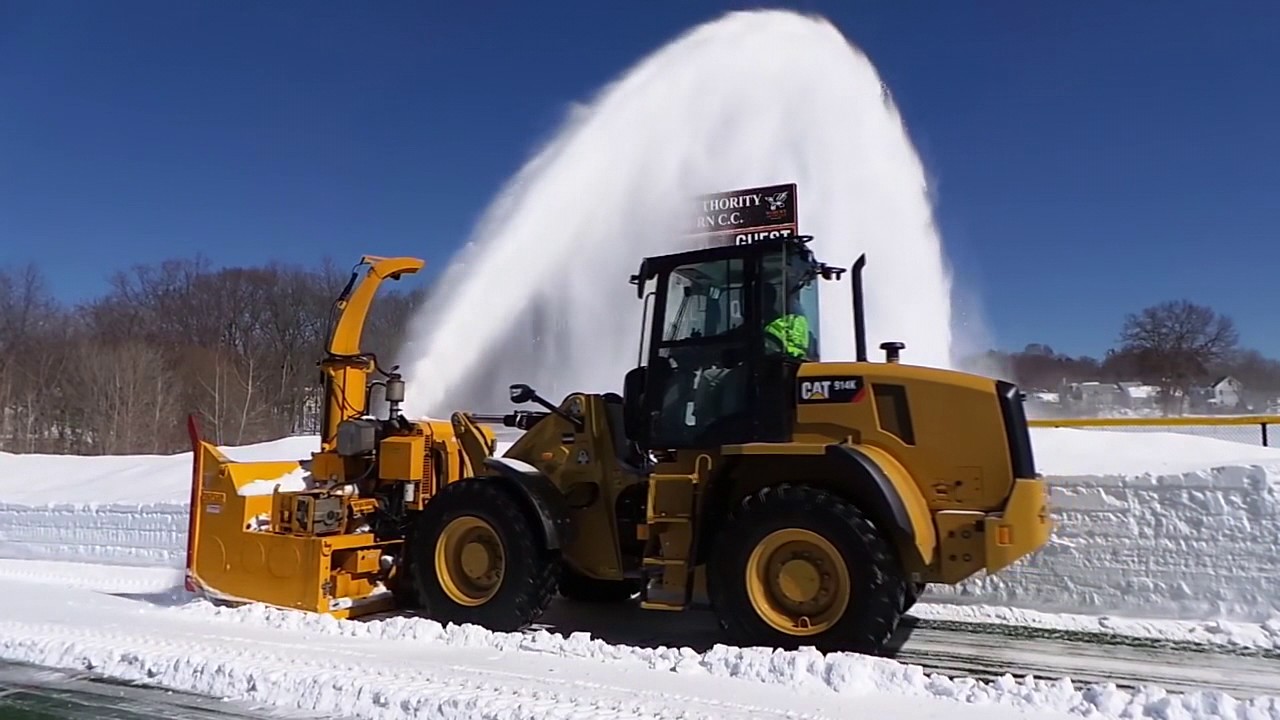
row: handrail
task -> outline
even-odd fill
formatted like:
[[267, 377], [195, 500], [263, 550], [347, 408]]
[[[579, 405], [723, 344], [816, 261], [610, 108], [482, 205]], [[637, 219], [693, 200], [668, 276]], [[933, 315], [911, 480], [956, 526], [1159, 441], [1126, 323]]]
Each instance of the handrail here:
[[1120, 417], [1036, 419], [1028, 420], [1029, 427], [1056, 428], [1142, 428], [1238, 427], [1257, 426], [1260, 433], [1260, 445], [1270, 447], [1270, 426], [1275, 425], [1280, 426], [1280, 415], [1180, 415], [1167, 417]]

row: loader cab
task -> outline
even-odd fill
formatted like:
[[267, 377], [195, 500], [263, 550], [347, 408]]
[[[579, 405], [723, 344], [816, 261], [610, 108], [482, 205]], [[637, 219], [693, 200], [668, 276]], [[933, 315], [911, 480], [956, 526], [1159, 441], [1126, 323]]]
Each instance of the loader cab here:
[[806, 244], [811, 238], [801, 237], [711, 248], [646, 259], [634, 281], [646, 303], [641, 365], [627, 374], [623, 393], [628, 437], [649, 450], [715, 447], [726, 444], [788, 441], [794, 419], [793, 382], [800, 364], [820, 361], [818, 282], [841, 271], [817, 262]]

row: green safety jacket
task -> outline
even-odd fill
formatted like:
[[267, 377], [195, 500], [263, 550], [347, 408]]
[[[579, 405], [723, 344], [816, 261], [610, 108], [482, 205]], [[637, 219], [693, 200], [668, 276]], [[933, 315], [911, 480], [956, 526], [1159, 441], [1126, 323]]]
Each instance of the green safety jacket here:
[[785, 352], [789, 355], [797, 357], [804, 357], [807, 353], [809, 342], [809, 328], [807, 319], [804, 315], [792, 314], [787, 314], [779, 317], [766, 325], [765, 331], [777, 337], [783, 345]]

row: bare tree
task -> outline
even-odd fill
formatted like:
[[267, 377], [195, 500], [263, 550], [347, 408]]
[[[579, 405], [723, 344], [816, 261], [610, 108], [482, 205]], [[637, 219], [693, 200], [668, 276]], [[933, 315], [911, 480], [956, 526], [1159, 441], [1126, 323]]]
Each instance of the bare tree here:
[[[113, 275], [105, 295], [76, 307], [62, 307], [47, 293], [37, 268], [0, 268], [0, 449], [21, 452], [71, 452], [84, 453], [171, 452], [185, 449], [184, 416], [193, 412], [204, 415], [206, 431], [219, 443], [252, 443], [319, 429], [321, 389], [317, 361], [323, 354], [336, 297], [349, 278], [348, 268], [325, 260], [316, 269], [272, 263], [265, 266], [217, 268], [201, 257], [136, 266]], [[423, 293], [404, 294], [390, 287], [380, 294], [368, 322], [362, 345], [386, 363], [401, 339], [410, 314]]]
[[1224, 359], [1237, 345], [1239, 338], [1233, 320], [1209, 308], [1186, 300], [1164, 302], [1126, 316], [1119, 338], [1121, 353], [1129, 355], [1151, 383], [1160, 386], [1166, 414], [1188, 397], [1193, 384], [1207, 376], [1210, 367]]
[[59, 338], [70, 327], [70, 322], [46, 290], [43, 277], [34, 265], [28, 265], [15, 272], [0, 271], [0, 448], [29, 452], [46, 448], [54, 431], [50, 409], [43, 400], [59, 359]]
[[81, 344], [67, 377], [76, 384], [75, 400], [79, 406], [79, 419], [93, 452], [114, 454], [162, 452], [173, 447], [183, 426], [175, 418], [176, 409], [171, 392], [173, 383], [163, 357], [157, 349], [133, 341], [108, 346], [86, 340]]

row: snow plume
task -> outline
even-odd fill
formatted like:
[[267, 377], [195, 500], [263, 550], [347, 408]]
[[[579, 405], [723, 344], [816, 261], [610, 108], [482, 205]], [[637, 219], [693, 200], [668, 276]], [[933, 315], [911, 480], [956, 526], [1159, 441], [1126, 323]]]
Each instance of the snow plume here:
[[[638, 63], [586, 105], [575, 107], [558, 133], [501, 191], [452, 265], [444, 273], [430, 303], [413, 322], [407, 347], [408, 412], [445, 417], [455, 409], [492, 410], [506, 407], [505, 387], [512, 382], [528, 382], [554, 401], [571, 391], [619, 391], [623, 374], [636, 363], [643, 308], [628, 280], [644, 256], [690, 249], [683, 224], [699, 194], [782, 183], [797, 183], [799, 231], [815, 237], [813, 246], [821, 261], [846, 267], [865, 251], [868, 339], [871, 349], [887, 339], [906, 342], [905, 362], [952, 367], [951, 278], [933, 219], [923, 166], [873, 64], [828, 22], [787, 11], [737, 12], [695, 28]], [[855, 356], [848, 276], [843, 283], [823, 283], [821, 327], [824, 357], [837, 361]]]

